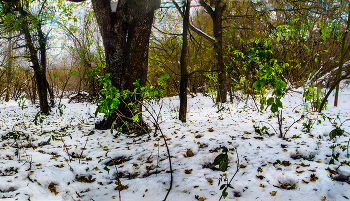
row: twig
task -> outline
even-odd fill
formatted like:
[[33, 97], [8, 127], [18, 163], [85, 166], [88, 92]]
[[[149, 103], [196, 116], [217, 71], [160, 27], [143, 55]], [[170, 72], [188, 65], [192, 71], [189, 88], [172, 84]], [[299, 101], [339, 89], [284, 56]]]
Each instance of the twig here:
[[83, 148], [82, 147], [82, 151], [79, 157], [79, 163], [80, 165], [80, 161], [82, 157], [83, 153], [83, 152], [86, 148], [87, 143], [88, 139], [86, 139], [86, 142]]
[[[148, 111], [152, 118], [155, 122], [154, 123], [156, 127], [160, 132], [165, 144], [167, 151], [169, 163], [170, 169], [171, 178], [170, 185], [169, 189], [163, 201], [167, 201], [166, 200], [172, 189], [173, 179], [173, 171], [172, 166], [171, 157], [169, 149], [165, 136], [162, 131], [163, 130], [159, 127], [159, 123], [158, 121], [160, 113], [160, 112], [158, 113], [157, 118], [152, 114], [148, 108], [143, 105], [146, 110]], [[159, 108], [162, 109], [162, 108], [163, 107]], [[161, 105], [163, 105], [162, 103]]]
[[268, 124], [275, 132], [277, 135], [277, 131], [276, 130], [269, 122], [265, 121], [259, 121], [258, 124], [259, 122]]
[[[120, 186], [121, 184], [122, 186], [121, 181], [119, 177], [119, 174], [118, 169], [115, 163], [114, 159], [112, 159], [114, 165], [116, 169], [117, 179], [117, 180]], [[119, 199], [119, 201], [121, 201], [121, 192], [120, 188], [116, 188], [118, 189]]]
[[[295, 123], [299, 121], [303, 118], [304, 118], [304, 115], [302, 115], [299, 119], [295, 121], [295, 120], [293, 117], [294, 121], [285, 131], [284, 136], [286, 135], [286, 134], [289, 130]], [[316, 121], [315, 119], [314, 124]]]
[[349, 138], [347, 150], [347, 158], [349, 158], [349, 148], [350, 138]]
[[74, 170], [70, 165], [68, 161], [70, 161], [68, 159], [64, 157], [65, 160], [67, 164], [70, 168], [70, 169], [73, 173]]

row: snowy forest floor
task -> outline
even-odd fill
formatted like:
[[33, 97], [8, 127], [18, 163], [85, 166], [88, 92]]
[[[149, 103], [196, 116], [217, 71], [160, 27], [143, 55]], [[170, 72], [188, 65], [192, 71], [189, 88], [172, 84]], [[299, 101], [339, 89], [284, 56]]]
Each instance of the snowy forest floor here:
[[[323, 112], [328, 118], [324, 119], [318, 113], [306, 110], [301, 93], [292, 92], [283, 98], [283, 130], [290, 129], [285, 135], [285, 139], [279, 138], [277, 119], [269, 109], [262, 113], [258, 111], [251, 99], [247, 102], [237, 99], [232, 103], [215, 105], [211, 97], [198, 94], [193, 97], [189, 96], [188, 105], [187, 123], [182, 123], [177, 119], [179, 104], [178, 97], [165, 98], [149, 104], [157, 113], [161, 107], [160, 127], [168, 142], [171, 156], [174, 182], [167, 201], [218, 200], [222, 192], [218, 185], [219, 179], [227, 177], [228, 181], [240, 167], [232, 182], [233, 189], [228, 189], [227, 200], [309, 200], [350, 200], [350, 166], [347, 154], [350, 129], [350, 87], [343, 89], [340, 94], [339, 107], [334, 107], [331, 95], [327, 108]], [[117, 137], [109, 131], [94, 130], [94, 123], [103, 117], [94, 118], [95, 105], [88, 103], [74, 103], [68, 104], [68, 100], [62, 100], [65, 107], [60, 115], [59, 108], [53, 108], [51, 114], [45, 117], [37, 116], [37, 125], [34, 123], [38, 108], [28, 102], [23, 105], [13, 101], [0, 103], [0, 199], [9, 200], [99, 200], [149, 201], [163, 200], [170, 185], [170, 173], [168, 157], [165, 144], [159, 132], [154, 136], [153, 130], [149, 135], [139, 136], [122, 134]], [[229, 167], [224, 175], [212, 162], [221, 153], [222, 147], [228, 148]], [[343, 136], [330, 139], [329, 133], [335, 128], [335, 123], [346, 131]], [[266, 126], [268, 134], [259, 134], [255, 132], [254, 125], [260, 128]], [[313, 124], [309, 133], [303, 131], [303, 123], [309, 124], [309, 118]], [[145, 112], [144, 117], [149, 125], [153, 125], [149, 114]], [[296, 122], [302, 114], [304, 118]]]

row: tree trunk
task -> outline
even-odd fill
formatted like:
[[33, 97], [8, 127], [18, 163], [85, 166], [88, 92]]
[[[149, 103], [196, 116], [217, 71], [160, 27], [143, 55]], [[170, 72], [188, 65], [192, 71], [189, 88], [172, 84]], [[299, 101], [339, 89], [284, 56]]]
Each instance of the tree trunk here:
[[9, 34], [8, 45], [8, 59], [6, 68], [7, 86], [5, 101], [8, 102], [10, 99], [11, 90], [12, 72], [13, 59], [12, 56], [12, 41], [11, 36], [12, 38], [12, 33]]
[[218, 84], [217, 97], [216, 102], [218, 103], [219, 102], [223, 103], [227, 101], [227, 83], [226, 72], [223, 60], [223, 46], [222, 31], [223, 29], [222, 25], [222, 21], [223, 13], [226, 7], [225, 3], [221, 0], [212, 0], [211, 3], [213, 4], [215, 8], [212, 7], [203, 0], [199, 0], [201, 1], [199, 2], [204, 9], [205, 9], [212, 19], [213, 23], [213, 32], [215, 40], [214, 45], [214, 49], [216, 61], [216, 68], [218, 71]]
[[[47, 38], [44, 34], [42, 30], [42, 26], [40, 22], [37, 26], [37, 30], [39, 39], [39, 45], [40, 57], [40, 61], [41, 67], [43, 71], [43, 77], [41, 78], [43, 82], [45, 82], [44, 88], [41, 90], [45, 90], [46, 91], [45, 94], [42, 95], [46, 97], [47, 100], [48, 95], [49, 93], [50, 97], [50, 104], [48, 108], [49, 108], [50, 111], [50, 107], [54, 107], [54, 96], [53, 92], [50, 88], [49, 84], [46, 77], [47, 59], [47, 54], [46, 50]], [[47, 95], [47, 91], [48, 93]], [[44, 95], [46, 94], [46, 96]]]
[[[37, 69], [38, 70], [34, 70], [34, 72], [36, 80], [36, 85], [39, 98], [41, 112], [45, 114], [45, 115], [49, 114], [50, 110], [50, 108], [47, 96], [47, 82], [45, 74], [45, 71], [41, 70], [41, 71]], [[36, 68], [38, 68], [37, 66]]]
[[[148, 64], [148, 52], [149, 42], [155, 9], [159, 7], [160, 3], [156, 0], [146, 0], [142, 1], [134, 0], [119, 0], [117, 5], [116, 12], [111, 12], [110, 0], [92, 0], [93, 9], [99, 26], [102, 37], [105, 50], [106, 64], [104, 71], [110, 74], [110, 78], [112, 85], [116, 87], [120, 92], [127, 89], [132, 91], [136, 88], [133, 83], [138, 81], [142, 87], [146, 84]], [[141, 101], [141, 96], [137, 95], [136, 100], [138, 103], [130, 107], [127, 103], [135, 102], [135, 99], [128, 98], [121, 101], [117, 111], [108, 118], [94, 125], [98, 129], [109, 129], [116, 120], [117, 127], [127, 124], [123, 131], [133, 130], [143, 125], [142, 116], [139, 116], [139, 122], [134, 122], [130, 119], [136, 114], [142, 111]]]
[[215, 3], [215, 8], [213, 22], [213, 30], [214, 36], [216, 40], [214, 44], [214, 49], [217, 63], [218, 77], [218, 89], [216, 102], [219, 103], [217, 102], [225, 103], [227, 100], [227, 85], [226, 72], [223, 60], [223, 48], [222, 29], [223, 31], [222, 22], [222, 18], [223, 12], [225, 8], [221, 0], [216, 0]]
[[[345, 52], [345, 45], [349, 31], [350, 25], [350, 13], [348, 13], [347, 26], [342, 39], [341, 48], [341, 56], [338, 69], [337, 71], [336, 80], [339, 80], [341, 76], [343, 67], [345, 61], [345, 57], [347, 52]], [[337, 107], [338, 103], [339, 89], [339, 84], [341, 83], [338, 83], [336, 87], [336, 90], [334, 102], [334, 106]], [[349, 5], [349, 10], [350, 8], [350, 3]]]
[[[38, 54], [38, 52], [34, 45], [29, 29], [28, 17], [28, 13], [25, 11], [20, 3], [17, 3], [19, 12], [23, 18], [23, 21], [21, 25], [22, 30], [25, 37], [25, 41], [29, 52], [30, 61], [32, 62], [37, 86], [40, 104], [40, 111], [46, 115], [50, 113], [50, 107], [48, 103], [47, 93], [48, 85], [47, 87], [46, 72], [46, 56], [45, 54], [41, 54], [41, 60], [42, 64], [39, 63]], [[46, 44], [45, 43], [45, 41], [39, 41], [40, 45], [41, 53], [43, 53], [41, 47], [42, 43]], [[36, 28], [41, 30], [41, 26], [40, 26]], [[45, 51], [47, 50], [44, 47]]]
[[184, 12], [183, 25], [183, 35], [182, 33], [183, 38], [182, 43], [183, 41], [182, 48], [180, 62], [181, 77], [180, 84], [180, 92], [179, 96], [180, 100], [179, 117], [179, 121], [186, 122], [187, 107], [187, 89], [188, 83], [187, 62], [188, 42], [188, 41], [187, 37], [189, 28], [189, 16], [191, 0], [187, 0], [183, 12]]

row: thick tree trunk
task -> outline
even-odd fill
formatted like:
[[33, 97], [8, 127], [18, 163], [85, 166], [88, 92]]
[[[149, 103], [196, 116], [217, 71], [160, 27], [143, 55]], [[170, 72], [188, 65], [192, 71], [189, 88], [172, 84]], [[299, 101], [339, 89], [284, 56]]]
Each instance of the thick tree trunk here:
[[[134, 82], [138, 81], [142, 87], [146, 84], [148, 63], [148, 50], [152, 24], [155, 10], [159, 5], [157, 0], [146, 0], [142, 1], [132, 0], [119, 0], [116, 11], [112, 13], [109, 0], [92, 0], [93, 7], [102, 37], [105, 50], [106, 63], [105, 72], [110, 74], [110, 79], [113, 86], [122, 91], [127, 89], [131, 91], [135, 90]], [[135, 102], [135, 96], [133, 99], [129, 98], [123, 100], [119, 106], [117, 111], [108, 118], [96, 124], [96, 128], [101, 129], [109, 129], [115, 120], [118, 127], [127, 124], [123, 131], [133, 130], [143, 125], [142, 116], [139, 116], [139, 122], [134, 122], [130, 119], [137, 113], [141, 112], [142, 108], [141, 103], [141, 97], [139, 94], [136, 98], [137, 104], [130, 106], [129, 102]]]
[[34, 72], [36, 80], [37, 91], [38, 93], [40, 105], [40, 111], [46, 115], [49, 114], [50, 110], [49, 102], [48, 101], [47, 86], [47, 82], [45, 74], [45, 71], [36, 69]]
[[187, 107], [187, 89], [188, 83], [187, 62], [188, 42], [188, 41], [187, 37], [190, 23], [189, 22], [189, 16], [191, 0], [187, 0], [184, 8], [183, 29], [183, 35], [182, 33], [183, 38], [182, 43], [183, 41], [182, 48], [180, 62], [181, 77], [180, 82], [180, 92], [179, 96], [180, 100], [179, 117], [179, 121], [186, 122]]

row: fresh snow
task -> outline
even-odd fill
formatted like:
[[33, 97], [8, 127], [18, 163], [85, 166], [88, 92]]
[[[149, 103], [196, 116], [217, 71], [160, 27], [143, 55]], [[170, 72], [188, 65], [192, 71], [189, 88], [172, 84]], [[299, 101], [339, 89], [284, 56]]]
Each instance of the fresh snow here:
[[[304, 114], [305, 118], [294, 124], [286, 134], [286, 140], [279, 138], [277, 133], [270, 136], [256, 134], [252, 125], [268, 126], [270, 135], [275, 132], [269, 125], [278, 130], [277, 119], [268, 110], [260, 114], [251, 99], [248, 101], [235, 99], [233, 103], [215, 105], [211, 96], [196, 95], [188, 98], [188, 106], [187, 123], [182, 123], [177, 119], [179, 104], [179, 97], [173, 97], [147, 103], [149, 109], [154, 109], [154, 113], [158, 113], [161, 107], [159, 123], [169, 145], [173, 171], [173, 184], [167, 201], [219, 200], [221, 193], [218, 183], [223, 172], [209, 168], [224, 146], [229, 149], [229, 166], [226, 174], [229, 180], [236, 173], [238, 158], [240, 167], [232, 182], [233, 189], [227, 189], [228, 195], [227, 200], [309, 200], [350, 200], [349, 182], [350, 168], [346, 164], [340, 166], [341, 162], [346, 163], [350, 128], [349, 114], [350, 89], [344, 88], [340, 94], [339, 107], [333, 107], [333, 97], [329, 98], [328, 108], [323, 113], [333, 120], [324, 119], [316, 112], [306, 112], [301, 93], [294, 92], [283, 97], [284, 130]], [[163, 200], [170, 185], [170, 173], [168, 157], [164, 140], [159, 132], [154, 137], [154, 130], [148, 135], [139, 136], [122, 134], [115, 138], [116, 132], [94, 130], [94, 123], [103, 116], [94, 117], [95, 105], [88, 103], [74, 103], [68, 104], [68, 100], [62, 100], [66, 106], [61, 117], [57, 107], [35, 127], [33, 120], [39, 108], [27, 102], [23, 108], [16, 101], [0, 103], [0, 198], [7, 200], [101, 200], [147, 201]], [[337, 114], [343, 124], [341, 128], [345, 130], [344, 136], [330, 140], [329, 133], [333, 128], [332, 122], [341, 123], [337, 119]], [[310, 133], [304, 133], [302, 124], [308, 119], [321, 120], [320, 124], [315, 123]], [[332, 154], [331, 145], [335, 145], [334, 154], [340, 154], [335, 164], [329, 164]], [[125, 189], [119, 192], [116, 188], [117, 170], [119, 174], [121, 183]], [[151, 127], [154, 122], [146, 111], [144, 117]], [[105, 166], [107, 162], [115, 158], [118, 165]], [[21, 134], [17, 141], [9, 134]], [[49, 144], [45, 144], [52, 135], [56, 136]], [[340, 178], [348, 183], [334, 180]], [[283, 188], [295, 188], [289, 190]]]

